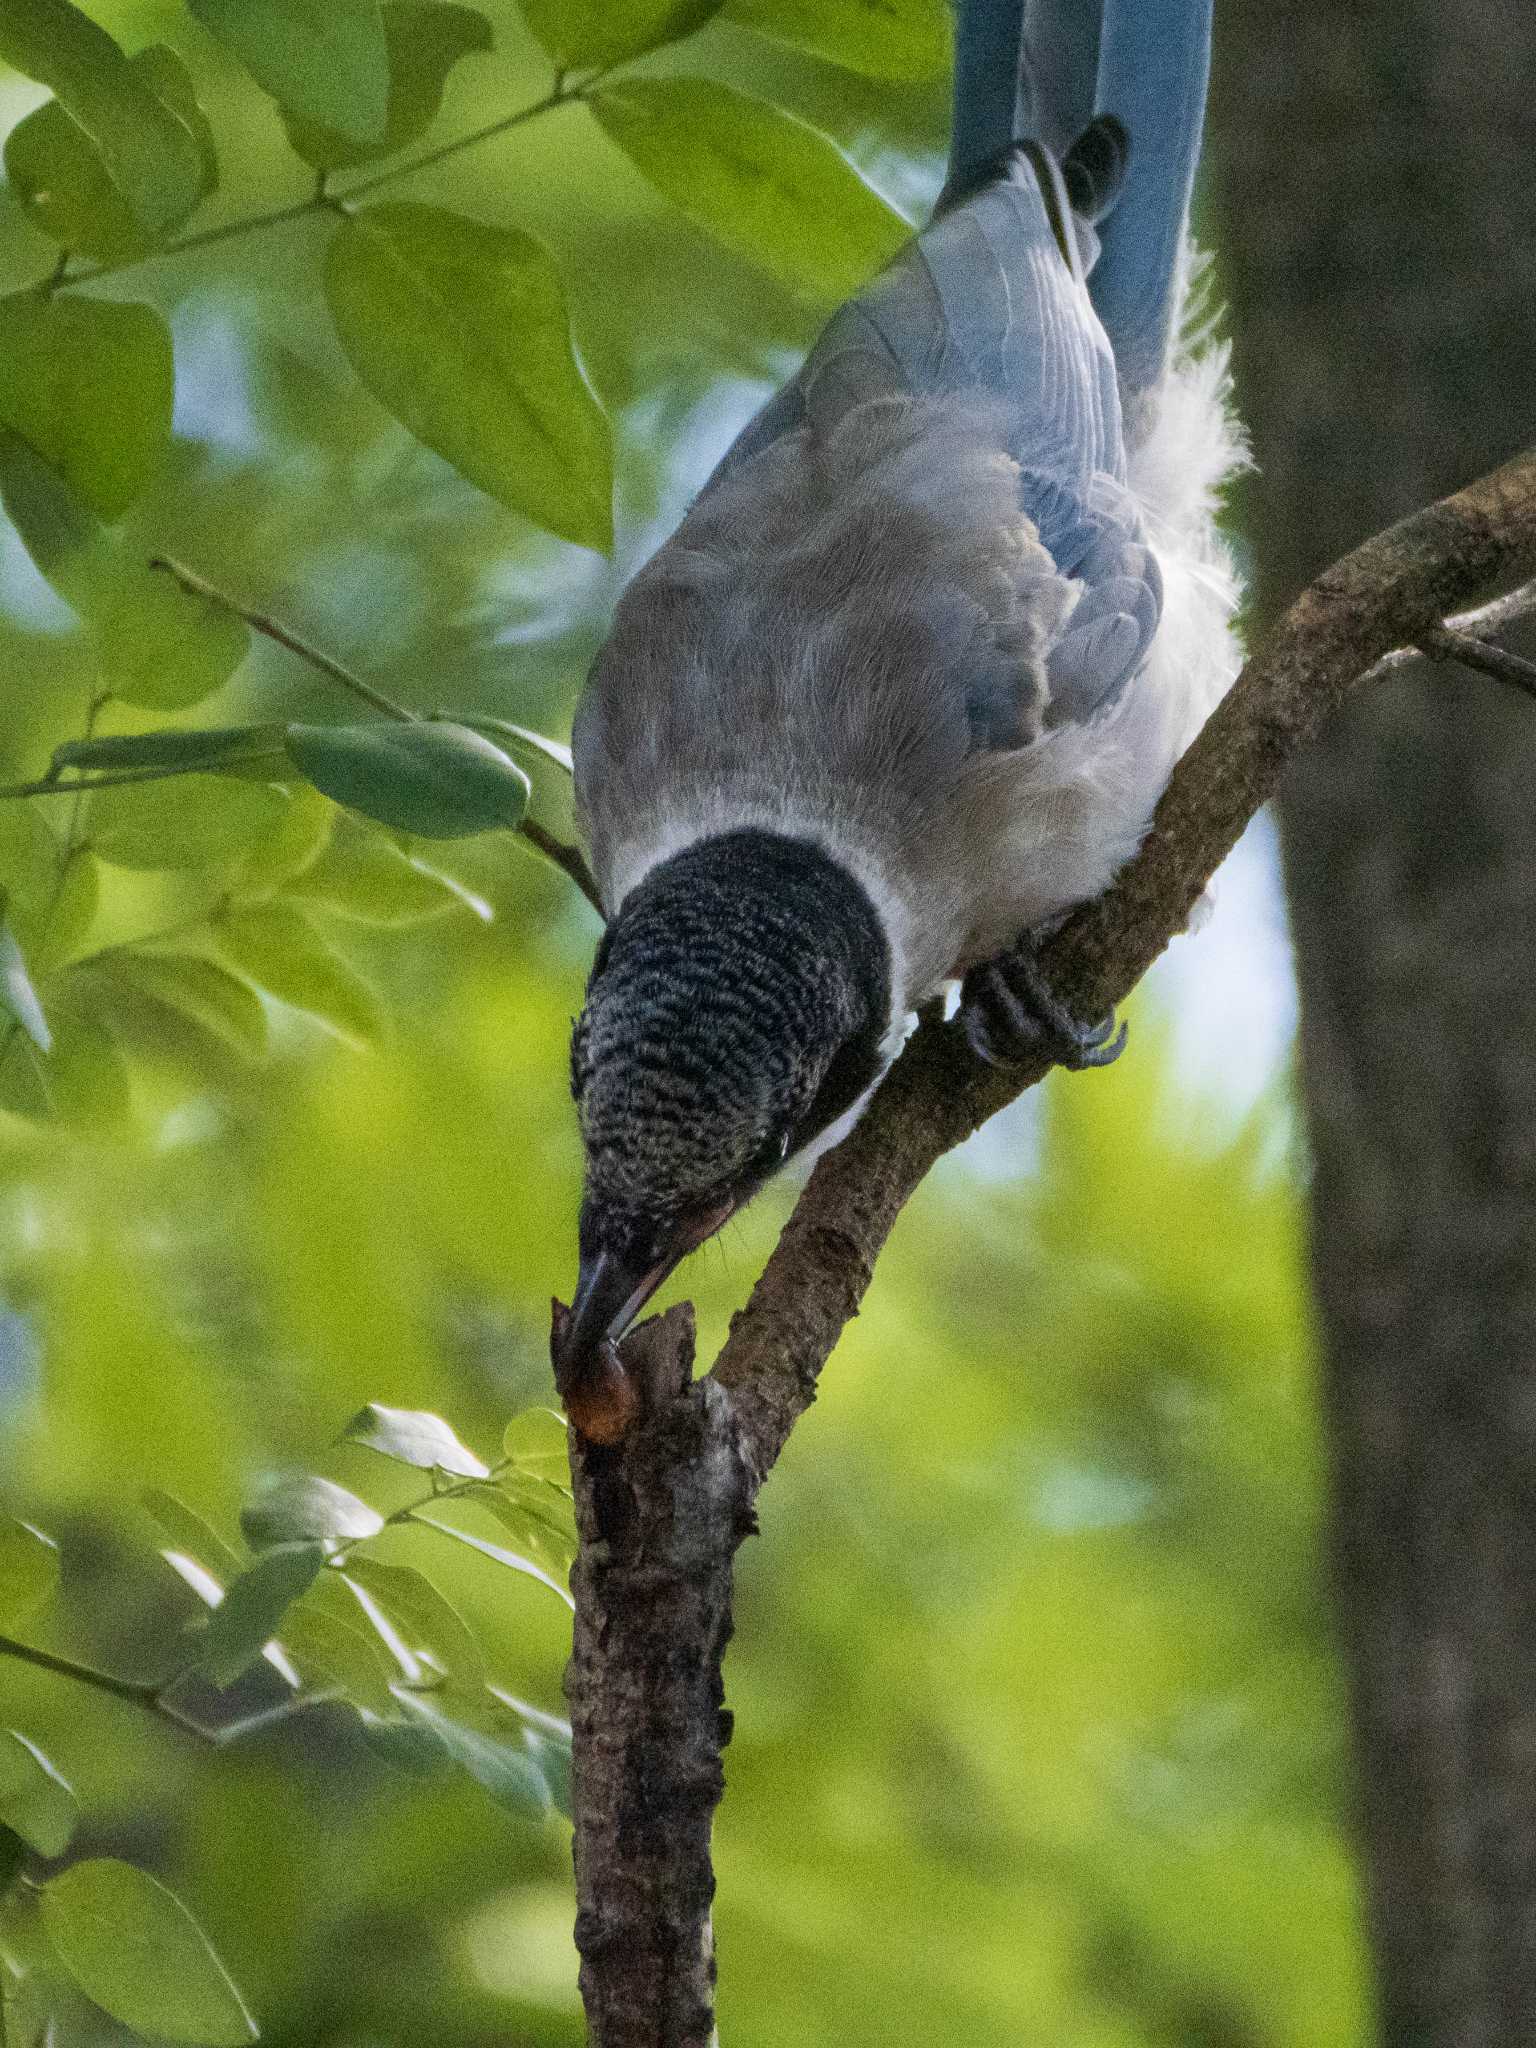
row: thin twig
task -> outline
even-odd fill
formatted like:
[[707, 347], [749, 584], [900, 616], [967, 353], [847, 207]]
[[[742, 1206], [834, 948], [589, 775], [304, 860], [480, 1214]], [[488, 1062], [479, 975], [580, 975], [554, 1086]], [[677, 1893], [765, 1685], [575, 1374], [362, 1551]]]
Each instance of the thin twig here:
[[1467, 633], [1441, 627], [1424, 635], [1419, 644], [1422, 651], [1432, 659], [1451, 661], [1509, 683], [1530, 695], [1536, 695], [1536, 662]]
[[[167, 557], [154, 557], [148, 566], [170, 575], [185, 591], [214, 603], [243, 620], [249, 627], [295, 654], [362, 701], [399, 723], [421, 722], [423, 715], [393, 700], [275, 618], [241, 604], [182, 563]], [[604, 914], [598, 888], [581, 851], [526, 816], [516, 829], [537, 851], [565, 873], [600, 916]], [[0, 790], [0, 796], [46, 794], [60, 786], [52, 780]], [[157, 779], [168, 771], [159, 769], [117, 779]], [[106, 784], [108, 777], [91, 786]]]
[[[1536, 614], [1536, 578], [1523, 583], [1504, 595], [1476, 608], [1451, 616], [1442, 622], [1444, 630], [1453, 634], [1474, 636], [1482, 640]], [[1424, 658], [1420, 646], [1405, 646], [1393, 650], [1382, 657], [1359, 679], [1360, 687], [1369, 686]]]
[[520, 834], [541, 854], [566, 874], [601, 918], [606, 916], [595, 879], [580, 849], [550, 833], [526, 814], [518, 827]]
[[412, 722], [419, 715], [402, 706], [268, 614], [257, 611], [238, 602], [185, 565], [169, 557], [158, 556], [150, 559], [149, 568], [169, 575], [186, 593], [202, 598], [240, 618], [255, 631], [293, 653], [373, 709], [398, 722]]

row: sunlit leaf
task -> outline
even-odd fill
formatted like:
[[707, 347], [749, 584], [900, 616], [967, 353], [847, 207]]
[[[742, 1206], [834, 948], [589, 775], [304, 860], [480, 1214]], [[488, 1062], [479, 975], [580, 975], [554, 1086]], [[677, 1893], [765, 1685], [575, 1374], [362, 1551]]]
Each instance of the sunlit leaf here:
[[68, 1845], [78, 1819], [79, 1805], [67, 1780], [47, 1756], [24, 1736], [13, 1730], [0, 1730], [0, 1821], [15, 1831], [37, 1852], [48, 1857], [60, 1856]]
[[20, 946], [8, 923], [0, 921], [0, 1009], [20, 1026], [43, 1054], [50, 1051], [53, 1039], [52, 1031], [34, 986]]
[[58, 1955], [87, 1996], [127, 2026], [152, 2038], [199, 2044], [207, 2048], [233, 2048], [257, 2038], [257, 2029], [235, 1986], [194, 1917], [175, 1894], [146, 1873], [114, 1859], [95, 1859], [75, 1865], [47, 1885], [42, 1896], [43, 1921]]
[[127, 1125], [132, 1114], [132, 1088], [127, 1065], [117, 1042], [105, 1022], [80, 1001], [73, 983], [60, 983], [50, 1000], [54, 1042], [46, 1066], [46, 1080], [52, 1112], [71, 1123], [85, 1128], [110, 1129]]
[[549, 1810], [550, 1796], [543, 1774], [522, 1746], [504, 1742], [455, 1721], [431, 1699], [397, 1686], [393, 1690], [403, 1709], [432, 1730], [452, 1760], [465, 1770], [496, 1802], [514, 1812], [538, 1816]]
[[574, 1605], [567, 1589], [553, 1576], [529, 1558], [475, 1536], [471, 1533], [418, 1511], [412, 1519], [420, 1525], [432, 1528], [499, 1564], [532, 1578], [549, 1588], [568, 1606]]
[[107, 965], [111, 977], [139, 997], [169, 1009], [246, 1057], [256, 1057], [266, 1050], [268, 1035], [267, 1016], [260, 999], [249, 984], [210, 958], [192, 953], [148, 952], [127, 948], [112, 955]]
[[519, 1554], [526, 1553], [564, 1578], [568, 1573], [577, 1548], [573, 1510], [569, 1500], [546, 1481], [515, 1480], [510, 1476], [478, 1486], [467, 1496], [499, 1522], [518, 1547]]
[[460, 725], [426, 721], [348, 726], [290, 725], [285, 736], [289, 756], [303, 774], [333, 800], [393, 828], [427, 837], [452, 838], [497, 828], [516, 828], [526, 809], [530, 786], [524, 772], [488, 740]]
[[67, 0], [6, 0], [0, 11], [0, 59], [49, 87], [94, 146], [109, 179], [135, 218], [152, 236], [167, 232], [186, 217], [202, 188], [205, 164], [193, 130], [157, 95], [142, 67], [136, 71], [110, 36]]
[[[34, 225], [68, 250], [109, 264], [136, 261], [153, 250], [169, 231], [181, 225], [187, 214], [162, 221], [158, 233], [147, 228], [114, 184], [98, 147], [57, 100], [34, 109], [12, 128], [4, 144], [4, 162], [10, 186]], [[127, 59], [131, 73], [192, 132], [202, 170], [197, 188], [186, 193], [186, 213], [218, 186], [217, 158], [211, 126], [198, 102], [191, 77], [177, 53], [157, 43]]]
[[294, 880], [288, 893], [360, 922], [389, 926], [410, 925], [460, 907], [469, 907], [488, 920], [491, 908], [468, 890], [401, 849], [394, 841], [378, 831], [359, 832], [332, 844], [327, 853]]
[[[301, 1599], [282, 1620], [280, 1641], [308, 1680], [340, 1686], [354, 1703], [386, 1707], [389, 1703], [388, 1686], [394, 1675], [394, 1666], [382, 1659], [371, 1634], [363, 1626], [351, 1626], [316, 1605], [312, 1598]], [[325, 1574], [316, 1587], [329, 1584], [335, 1575]]]
[[317, 1541], [277, 1541], [226, 1586], [196, 1647], [196, 1668], [218, 1687], [230, 1684], [261, 1656], [269, 1643], [279, 1636], [287, 1609], [305, 1592], [325, 1563], [326, 1547]]
[[53, 1542], [29, 1525], [0, 1515], [0, 1627], [9, 1628], [33, 1614], [47, 1602], [56, 1587], [58, 1573], [58, 1554]]
[[569, 1484], [569, 1430], [564, 1416], [547, 1406], [536, 1405], [516, 1413], [506, 1425], [503, 1437], [503, 1453], [519, 1470], [565, 1487]]
[[819, 302], [842, 301], [865, 283], [889, 260], [911, 232], [907, 225], [867, 184], [832, 142], [798, 117], [711, 80], [681, 78], [633, 81], [604, 88], [590, 101], [598, 122], [644, 176], [690, 220], [734, 251], [761, 264], [787, 286]]
[[365, 143], [285, 111], [284, 120], [291, 145], [313, 167], [327, 170], [360, 165], [397, 152], [424, 134], [439, 113], [448, 76], [462, 57], [491, 49], [493, 38], [490, 22], [476, 10], [442, 0], [442, 4], [424, 4], [424, 0], [383, 0], [382, 13], [388, 54], [389, 82], [387, 116], [382, 136]]
[[489, 1468], [460, 1441], [449, 1425], [438, 1416], [426, 1411], [408, 1411], [370, 1402], [353, 1418], [342, 1433], [343, 1440], [354, 1442], [408, 1465], [423, 1469], [436, 1468], [456, 1476], [484, 1479]]
[[374, 142], [385, 133], [389, 92], [388, 50], [378, 0], [187, 0], [193, 14], [236, 55], [264, 90], [301, 118], [337, 130], [358, 143]]
[[727, 0], [730, 19], [868, 77], [903, 82], [915, 82], [942, 75], [951, 60], [952, 16], [945, 0]]
[[475, 729], [499, 739], [505, 739], [524, 746], [559, 767], [569, 776], [575, 771], [570, 745], [509, 721], [476, 717], [465, 721]]
[[313, 1475], [302, 1475], [274, 1483], [241, 1509], [242, 1532], [253, 1549], [262, 1550], [274, 1545], [315, 1542], [337, 1548], [341, 1543], [363, 1540], [376, 1534], [384, 1527], [383, 1517], [367, 1503], [332, 1481]]
[[347, 1563], [343, 1575], [360, 1587], [380, 1606], [411, 1651], [429, 1660], [441, 1672], [462, 1686], [479, 1686], [485, 1679], [485, 1661], [477, 1641], [457, 1611], [433, 1583], [413, 1567], [384, 1564], [361, 1554]]
[[149, 305], [26, 291], [0, 300], [0, 422], [20, 434], [100, 518], [115, 519], [134, 501], [161, 466], [169, 443], [173, 381], [171, 337], [162, 316]]
[[489, 494], [568, 540], [605, 551], [612, 543], [610, 430], [573, 354], [564, 290], [554, 260], [540, 243], [521, 231], [492, 227], [437, 207], [412, 202], [368, 208], [344, 221], [329, 246], [326, 291], [339, 338], [360, 380], [413, 433]]
[[265, 786], [199, 774], [94, 791], [87, 800], [84, 835], [97, 856], [114, 866], [144, 870], [206, 869], [232, 860], [279, 823], [286, 801], [281, 792]]
[[196, 704], [222, 687], [242, 664], [250, 648], [250, 630], [243, 619], [223, 605], [185, 589], [168, 576], [134, 565], [137, 573], [125, 574], [101, 616], [94, 622], [103, 686], [120, 701], [153, 710], [178, 710]]
[[695, 32], [720, 11], [725, 0], [521, 0], [524, 18], [558, 69], [604, 67], [682, 39]]
[[383, 1032], [384, 1019], [376, 992], [362, 976], [324, 941], [304, 912], [293, 904], [275, 901], [227, 912], [213, 923], [212, 932], [216, 945], [229, 963], [269, 994], [314, 1017], [352, 1044], [365, 1046], [376, 1042]]
[[236, 1550], [215, 1532], [205, 1520], [178, 1498], [163, 1489], [152, 1487], [144, 1491], [141, 1503], [173, 1547], [186, 1553], [223, 1581], [231, 1579], [244, 1567]]

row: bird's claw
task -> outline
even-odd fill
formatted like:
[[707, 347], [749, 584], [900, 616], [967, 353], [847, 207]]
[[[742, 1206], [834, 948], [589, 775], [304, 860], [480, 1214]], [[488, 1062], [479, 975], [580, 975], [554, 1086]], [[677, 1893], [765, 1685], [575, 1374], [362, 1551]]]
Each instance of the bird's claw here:
[[1047, 981], [1027, 939], [1005, 954], [969, 972], [962, 986], [962, 1013], [969, 1043], [980, 1058], [997, 1067], [1022, 1064], [1042, 1058], [1070, 1069], [1106, 1066], [1119, 1057], [1127, 1040], [1127, 1026], [1117, 1023], [1113, 1011], [1093, 1025], [1083, 1025], [1061, 1002]]

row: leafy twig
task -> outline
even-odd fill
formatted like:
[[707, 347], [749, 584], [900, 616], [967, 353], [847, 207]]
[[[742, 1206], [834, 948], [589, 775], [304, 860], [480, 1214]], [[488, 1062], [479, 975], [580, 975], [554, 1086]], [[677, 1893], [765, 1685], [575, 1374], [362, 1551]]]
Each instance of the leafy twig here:
[[582, 99], [593, 81], [587, 81], [583, 86], [569, 89], [560, 84], [550, 93], [477, 130], [440, 145], [408, 161], [381, 169], [337, 196], [323, 183], [304, 200], [201, 230], [143, 254], [113, 262], [101, 263], [68, 275], [57, 274], [53, 280], [55, 288], [68, 288], [124, 273], [146, 263], [188, 253], [331, 210], [338, 200], [343, 204], [395, 180], [407, 178], [482, 143], [509, 132], [562, 105]]

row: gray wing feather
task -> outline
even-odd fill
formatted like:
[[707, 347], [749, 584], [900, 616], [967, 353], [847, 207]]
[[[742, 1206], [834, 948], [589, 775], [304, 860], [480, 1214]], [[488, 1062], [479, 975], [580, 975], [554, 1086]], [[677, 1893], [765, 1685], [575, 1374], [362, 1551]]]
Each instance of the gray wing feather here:
[[1084, 288], [1061, 256], [1034, 171], [1022, 160], [968, 201], [942, 216], [908, 245], [887, 270], [833, 318], [800, 373], [764, 407], [724, 458], [704, 492], [790, 433], [829, 432], [852, 407], [883, 397], [968, 395], [995, 404], [1000, 442], [1020, 466], [1020, 504], [1061, 573], [1082, 583], [1083, 591], [1048, 666], [1053, 702], [1049, 723], [1083, 719], [1109, 702], [1139, 665], [1158, 623], [1162, 591], [1136, 506], [1125, 486], [1126, 464], [1114, 357]]

